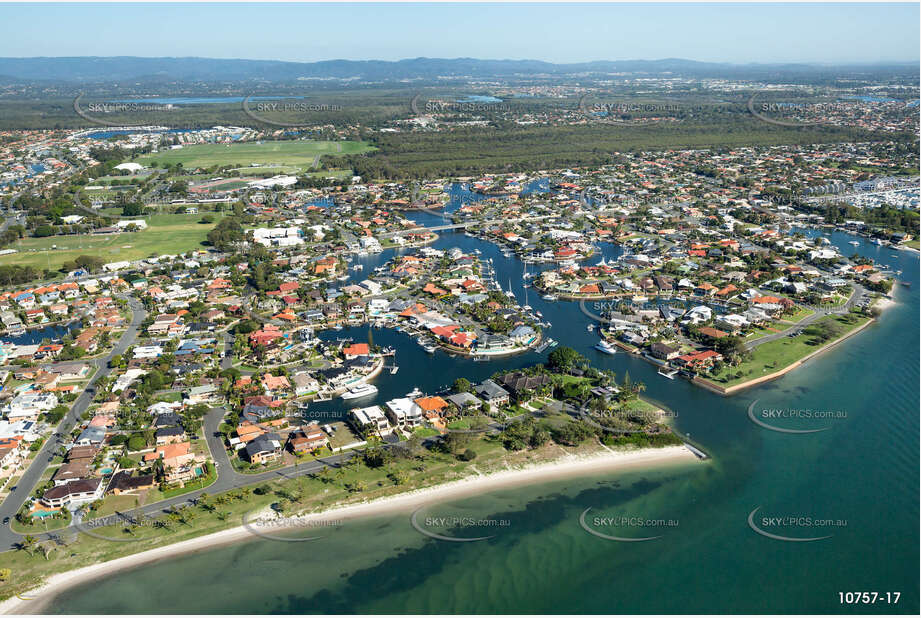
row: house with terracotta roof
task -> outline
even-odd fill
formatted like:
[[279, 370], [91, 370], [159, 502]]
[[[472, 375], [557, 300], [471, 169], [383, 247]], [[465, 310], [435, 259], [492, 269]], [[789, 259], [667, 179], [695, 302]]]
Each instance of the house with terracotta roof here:
[[706, 368], [723, 359], [722, 355], [713, 350], [706, 350], [681, 356], [675, 359], [676, 364], [693, 369], [701, 369]]
[[296, 454], [312, 453], [321, 448], [329, 447], [329, 436], [321, 429], [315, 425], [311, 425], [299, 429], [289, 434], [287, 442], [287, 448]]
[[287, 377], [285, 376], [275, 376], [269, 373], [265, 373], [261, 378], [261, 382], [264, 389], [269, 394], [279, 391], [286, 391], [290, 390], [291, 386]]
[[347, 346], [342, 349], [343, 354], [348, 361], [359, 356], [365, 356], [370, 354], [370, 348], [368, 343], [356, 343], [351, 345]]

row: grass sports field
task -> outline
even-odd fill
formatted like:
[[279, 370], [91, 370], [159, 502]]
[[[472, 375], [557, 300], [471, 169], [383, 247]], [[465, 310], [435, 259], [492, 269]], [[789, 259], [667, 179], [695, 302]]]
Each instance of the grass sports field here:
[[27, 238], [8, 248], [17, 249], [17, 253], [0, 256], [0, 265], [13, 265], [32, 266], [36, 268], [56, 270], [63, 264], [81, 255], [95, 255], [107, 262], [135, 260], [153, 255], [178, 254], [197, 249], [204, 249], [202, 243], [219, 219], [218, 213], [206, 213], [216, 220], [210, 224], [197, 223], [203, 215], [154, 215], [144, 218], [149, 227], [143, 231], [106, 235], [90, 235], [58, 236], [43, 238]]
[[322, 155], [341, 155], [362, 153], [374, 149], [364, 142], [346, 141], [337, 142], [300, 140], [292, 141], [249, 142], [234, 144], [204, 144], [184, 146], [184, 148], [139, 156], [136, 161], [148, 167], [154, 163], [160, 166], [167, 164], [181, 164], [185, 168], [208, 167], [230, 165], [248, 166], [252, 164], [289, 166], [304, 170], [314, 168]]

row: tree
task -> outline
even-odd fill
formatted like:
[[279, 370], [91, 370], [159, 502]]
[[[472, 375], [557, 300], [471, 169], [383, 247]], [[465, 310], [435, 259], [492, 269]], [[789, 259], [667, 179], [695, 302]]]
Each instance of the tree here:
[[455, 380], [453, 386], [454, 390], [458, 392], [471, 392], [472, 388], [470, 381], [465, 378], [461, 377]]
[[25, 551], [31, 556], [33, 553], [38, 541], [34, 536], [30, 535], [26, 535], [18, 544], [18, 549]]
[[128, 449], [132, 451], [137, 451], [146, 448], [147, 443], [143, 436], [138, 434], [135, 434], [129, 438], [128, 443]]
[[409, 474], [404, 470], [397, 470], [392, 472], [389, 476], [395, 485], [402, 485], [406, 483], [409, 478]]
[[451, 432], [444, 436], [443, 440], [445, 447], [451, 454], [456, 455], [468, 446], [472, 440], [471, 435], [467, 433]]
[[122, 215], [130, 217], [133, 216], [139, 216], [143, 214], [143, 207], [141, 204], [134, 202], [130, 203], [125, 203], [122, 207]]
[[561, 372], [568, 372], [576, 366], [586, 362], [585, 358], [575, 350], [566, 346], [560, 346], [551, 351], [548, 357], [548, 366], [551, 368]]

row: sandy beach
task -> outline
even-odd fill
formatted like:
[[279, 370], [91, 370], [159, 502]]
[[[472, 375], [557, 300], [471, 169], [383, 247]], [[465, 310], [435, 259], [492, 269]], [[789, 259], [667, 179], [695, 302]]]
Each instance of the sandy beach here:
[[[329, 519], [342, 520], [407, 512], [424, 505], [453, 500], [467, 496], [502, 489], [573, 477], [638, 468], [665, 463], [692, 463], [700, 461], [685, 445], [625, 451], [606, 450], [590, 456], [571, 456], [552, 462], [482, 475], [475, 475], [440, 485], [361, 503], [353, 504], [301, 516], [296, 519], [300, 525], [313, 519]], [[40, 586], [19, 597], [13, 597], [0, 603], [0, 614], [38, 613], [59, 593], [71, 587], [172, 556], [208, 549], [237, 542], [253, 540], [258, 537], [248, 528], [242, 525], [234, 528], [74, 570], [52, 576]]]

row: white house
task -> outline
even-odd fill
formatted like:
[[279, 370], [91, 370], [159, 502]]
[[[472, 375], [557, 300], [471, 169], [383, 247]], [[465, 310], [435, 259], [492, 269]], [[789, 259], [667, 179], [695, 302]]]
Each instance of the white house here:
[[46, 412], [58, 405], [58, 397], [53, 393], [43, 393], [27, 392], [16, 396], [7, 403], [2, 409], [3, 413], [10, 421], [23, 420], [36, 420], [39, 414]]
[[422, 409], [412, 400], [408, 398], [397, 398], [386, 402], [387, 412], [387, 416], [392, 420], [395, 425], [402, 427], [410, 428], [422, 426], [423, 422], [423, 418]]

